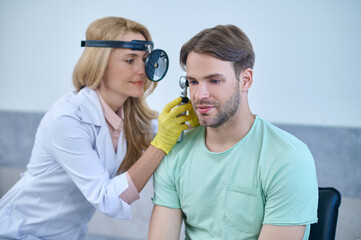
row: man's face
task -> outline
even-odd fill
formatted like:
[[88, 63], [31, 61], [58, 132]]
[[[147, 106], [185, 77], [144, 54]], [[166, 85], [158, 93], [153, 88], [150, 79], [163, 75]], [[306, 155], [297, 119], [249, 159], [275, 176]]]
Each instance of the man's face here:
[[223, 61], [209, 55], [192, 52], [188, 55], [186, 65], [187, 71], [187, 75], [186, 77], [189, 82], [189, 87], [190, 95], [194, 110], [196, 113], [200, 123], [203, 126], [216, 128], [222, 125], [230, 119], [237, 111], [240, 105], [240, 82], [236, 79], [232, 63], [227, 61]]

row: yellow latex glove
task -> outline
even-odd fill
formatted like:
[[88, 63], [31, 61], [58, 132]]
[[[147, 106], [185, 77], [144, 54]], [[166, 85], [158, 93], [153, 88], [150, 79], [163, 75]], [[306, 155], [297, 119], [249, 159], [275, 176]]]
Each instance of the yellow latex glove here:
[[180, 114], [192, 110], [192, 105], [189, 103], [182, 105], [176, 106], [181, 103], [182, 99], [183, 98], [179, 97], [174, 100], [166, 105], [161, 113], [158, 118], [158, 131], [155, 137], [150, 144], [162, 150], [168, 155], [169, 152], [176, 143], [182, 131], [188, 129], [188, 125], [184, 122], [191, 120], [191, 116], [187, 115], [178, 115]]
[[[191, 110], [188, 111], [188, 113], [191, 118], [188, 122], [189, 122], [189, 123], [192, 127], [196, 127], [200, 125], [198, 118], [192, 106]], [[189, 103], [191, 105], [192, 105], [190, 100]]]

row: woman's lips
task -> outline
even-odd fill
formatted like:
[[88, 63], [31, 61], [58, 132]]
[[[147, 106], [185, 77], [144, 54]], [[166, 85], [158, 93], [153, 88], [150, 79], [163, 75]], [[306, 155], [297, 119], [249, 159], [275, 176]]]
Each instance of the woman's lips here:
[[131, 82], [133, 84], [139, 86], [143, 86], [144, 85], [144, 81], [136, 81], [134, 82], [135, 81]]

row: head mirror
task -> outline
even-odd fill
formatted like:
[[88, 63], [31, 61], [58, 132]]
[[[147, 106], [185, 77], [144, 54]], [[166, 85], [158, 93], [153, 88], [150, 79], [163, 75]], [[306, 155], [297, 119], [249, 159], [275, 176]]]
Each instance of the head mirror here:
[[167, 73], [169, 64], [168, 57], [165, 51], [158, 49], [156, 49], [151, 52], [147, 57], [145, 63], [145, 68], [146, 76], [151, 80], [157, 82], [163, 79], [166, 74]]
[[140, 51], [144, 51], [149, 53], [145, 61], [145, 72], [148, 79], [152, 81], [157, 82], [163, 79], [168, 71], [169, 61], [168, 57], [165, 51], [160, 49], [153, 50], [153, 42], [149, 41], [133, 40], [129, 42], [127, 41], [113, 41], [91, 40], [87, 40], [85, 41], [81, 41], [81, 47], [98, 47], [121, 48], [128, 48], [134, 50]]

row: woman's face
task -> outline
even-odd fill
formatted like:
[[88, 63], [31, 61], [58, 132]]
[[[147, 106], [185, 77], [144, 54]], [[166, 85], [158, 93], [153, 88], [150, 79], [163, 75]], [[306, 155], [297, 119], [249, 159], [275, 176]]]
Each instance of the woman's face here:
[[[111, 51], [108, 61], [107, 68], [106, 68], [100, 84], [99, 91], [107, 103], [116, 111], [125, 101], [129, 97], [140, 97], [144, 95], [144, 84], [146, 80], [144, 59], [146, 58], [147, 53], [143, 51], [135, 51], [130, 49], [116, 48]], [[146, 40], [142, 34], [138, 33], [127, 33], [119, 41]]]

